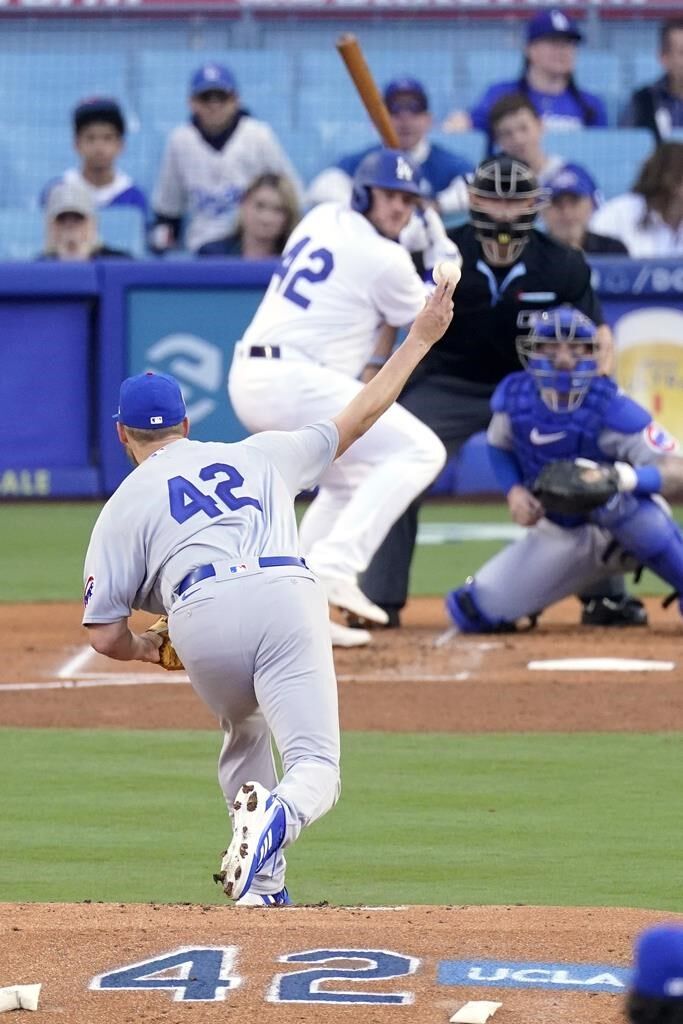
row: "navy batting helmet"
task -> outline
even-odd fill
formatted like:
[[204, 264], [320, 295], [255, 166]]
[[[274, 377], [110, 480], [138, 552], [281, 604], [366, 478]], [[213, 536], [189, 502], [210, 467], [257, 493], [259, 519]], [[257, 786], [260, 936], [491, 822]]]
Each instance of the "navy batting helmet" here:
[[368, 153], [359, 164], [354, 176], [351, 203], [351, 208], [363, 214], [369, 210], [371, 201], [370, 189], [374, 187], [403, 192], [416, 196], [420, 196], [419, 178], [420, 174], [418, 167], [410, 156], [401, 150], [382, 148]]
[[[534, 379], [542, 401], [555, 412], [571, 412], [581, 404], [593, 379], [598, 373], [599, 344], [595, 323], [578, 310], [569, 306], [564, 306], [542, 312], [535, 317], [530, 334], [517, 338], [516, 345], [521, 363]], [[570, 353], [569, 362], [558, 364], [555, 351], [563, 341], [568, 344]]]

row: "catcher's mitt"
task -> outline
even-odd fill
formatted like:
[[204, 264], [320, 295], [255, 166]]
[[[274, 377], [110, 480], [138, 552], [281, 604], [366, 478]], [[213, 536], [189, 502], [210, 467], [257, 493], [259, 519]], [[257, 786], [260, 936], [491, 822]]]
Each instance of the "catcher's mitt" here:
[[164, 669], [170, 671], [183, 670], [184, 666], [170, 640], [168, 630], [168, 620], [166, 616], [162, 616], [147, 629], [146, 632], [156, 634], [163, 639], [159, 648], [160, 663]]
[[581, 458], [574, 460], [559, 460], [545, 465], [533, 484], [532, 491], [547, 512], [568, 515], [583, 515], [604, 504], [619, 491], [619, 473], [613, 465], [603, 465]]

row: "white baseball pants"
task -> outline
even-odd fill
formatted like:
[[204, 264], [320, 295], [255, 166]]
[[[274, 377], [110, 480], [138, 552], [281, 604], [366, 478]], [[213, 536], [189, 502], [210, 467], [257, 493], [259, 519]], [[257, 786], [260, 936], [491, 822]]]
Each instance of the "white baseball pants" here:
[[[321, 576], [356, 581], [357, 575], [365, 569], [394, 522], [417, 496], [431, 484], [445, 463], [446, 453], [443, 444], [429, 428], [401, 406], [394, 404], [363, 437], [329, 467], [319, 482], [319, 493], [305, 514], [300, 527], [301, 548], [313, 570]], [[245, 427], [252, 432], [271, 429], [291, 430], [336, 416], [353, 398], [363, 385], [344, 374], [283, 350], [283, 359], [251, 357], [238, 347], [229, 373], [228, 390], [232, 406]]]

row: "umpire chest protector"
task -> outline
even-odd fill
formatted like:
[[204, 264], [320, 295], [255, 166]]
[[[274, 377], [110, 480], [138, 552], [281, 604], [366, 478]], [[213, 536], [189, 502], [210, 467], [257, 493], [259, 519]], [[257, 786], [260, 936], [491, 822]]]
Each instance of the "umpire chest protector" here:
[[534, 380], [525, 372], [510, 375], [502, 384], [492, 402], [494, 411], [508, 413], [514, 441], [514, 451], [521, 465], [525, 481], [533, 481], [544, 465], [562, 459], [587, 458], [598, 462], [607, 460], [597, 443], [600, 434], [605, 428], [619, 429], [618, 418], [618, 388], [614, 381], [606, 377], [598, 377], [593, 381], [580, 406], [571, 412], [558, 413], [548, 408], [541, 400]]

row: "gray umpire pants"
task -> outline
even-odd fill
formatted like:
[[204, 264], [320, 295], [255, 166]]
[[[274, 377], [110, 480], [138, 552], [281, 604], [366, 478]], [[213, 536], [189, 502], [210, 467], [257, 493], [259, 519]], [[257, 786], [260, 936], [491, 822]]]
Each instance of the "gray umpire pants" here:
[[[432, 429], [445, 445], [449, 459], [456, 454], [467, 440], [475, 433], [486, 429], [491, 417], [490, 400], [493, 390], [491, 386], [476, 383], [445, 375], [422, 376], [410, 383], [399, 400], [401, 404]], [[417, 533], [419, 507], [425, 497], [422, 493], [394, 524], [363, 575], [361, 585], [366, 596], [381, 607], [398, 610], [404, 606], [408, 596], [410, 570]], [[605, 596], [620, 597], [625, 593], [623, 577], [611, 576], [582, 591], [581, 598]], [[460, 581], [454, 580], [454, 587]]]
[[[219, 780], [229, 811], [241, 784], [254, 779], [276, 794], [284, 805], [287, 820], [285, 846], [297, 839], [301, 829], [326, 813], [335, 804], [340, 792], [339, 758], [340, 746], [336, 680], [329, 634], [329, 611], [324, 588], [307, 568], [296, 566], [255, 569], [232, 576], [227, 566], [217, 562], [217, 575], [200, 582], [173, 604], [169, 612], [169, 635], [185, 666], [193, 688], [215, 714], [225, 734], [218, 767]], [[256, 877], [250, 891], [261, 894], [278, 892], [284, 885], [286, 862], [280, 850]], [[271, 734], [281, 757], [284, 775], [278, 783], [271, 745]]]

